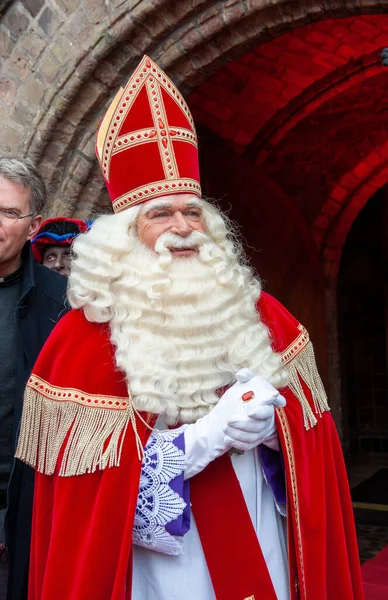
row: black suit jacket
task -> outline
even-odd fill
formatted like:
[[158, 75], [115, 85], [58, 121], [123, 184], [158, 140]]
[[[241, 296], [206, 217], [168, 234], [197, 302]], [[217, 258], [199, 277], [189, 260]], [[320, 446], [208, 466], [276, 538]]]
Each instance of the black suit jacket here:
[[[17, 319], [20, 335], [17, 362], [17, 378], [14, 408], [14, 445], [16, 450], [17, 439], [23, 405], [24, 388], [40, 351], [57, 322], [67, 312], [66, 297], [67, 278], [37, 263], [33, 257], [30, 242], [24, 246], [22, 254], [22, 293], [17, 308]], [[5, 524], [9, 569], [9, 575], [7, 600], [27, 600], [28, 574], [34, 479], [34, 470], [15, 459], [8, 487], [7, 512]]]

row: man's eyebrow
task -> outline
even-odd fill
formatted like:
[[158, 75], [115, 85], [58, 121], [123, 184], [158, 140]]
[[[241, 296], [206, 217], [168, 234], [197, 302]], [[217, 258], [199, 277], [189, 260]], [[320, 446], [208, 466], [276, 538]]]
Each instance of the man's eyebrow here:
[[[143, 214], [147, 215], [151, 213], [152, 212], [164, 209], [171, 209], [172, 207], [172, 203], [168, 201], [161, 201], [161, 202], [153, 204], [153, 205], [148, 207]], [[198, 200], [192, 199], [193, 200], [189, 200], [185, 205], [185, 208], [200, 208], [202, 203]]]
[[201, 208], [201, 202], [198, 200], [193, 199], [193, 200], [188, 201], [186, 205], [187, 208], [193, 208], [193, 207], [197, 208]]
[[166, 200], [166, 201], [163, 202], [159, 202], [154, 204], [148, 208], [148, 211], [153, 210], [157, 210], [160, 208], [171, 208], [172, 204]]
[[145, 214], [149, 214], [151, 212], [163, 209], [167, 209], [172, 207], [172, 204], [169, 202], [161, 202], [159, 203], [149, 207], [145, 212]]

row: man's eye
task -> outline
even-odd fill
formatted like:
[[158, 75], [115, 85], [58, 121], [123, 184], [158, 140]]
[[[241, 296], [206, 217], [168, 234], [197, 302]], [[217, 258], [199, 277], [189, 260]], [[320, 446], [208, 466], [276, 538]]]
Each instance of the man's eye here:
[[188, 211], [187, 215], [192, 217], [199, 218], [201, 215], [199, 211], [195, 210], [190, 210], [192, 211]]
[[12, 210], [6, 209], [2, 209], [1, 212], [3, 214], [10, 217], [15, 218], [19, 215]]
[[168, 212], [166, 211], [162, 211], [157, 213], [152, 217], [155, 218], [165, 218], [169, 216]]

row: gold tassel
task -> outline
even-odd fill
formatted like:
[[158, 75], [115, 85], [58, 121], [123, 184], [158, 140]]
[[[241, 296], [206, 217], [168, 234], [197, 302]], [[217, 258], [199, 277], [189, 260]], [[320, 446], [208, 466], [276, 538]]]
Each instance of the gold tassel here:
[[[325, 390], [317, 368], [314, 351], [312, 343], [308, 341], [300, 352], [291, 360], [285, 366], [289, 379], [289, 387], [298, 399], [302, 407], [305, 429], [307, 430], [316, 425], [317, 421], [316, 415], [321, 417], [322, 413], [330, 410]], [[315, 414], [303, 390], [300, 379], [302, 379], [311, 391], [314, 404]]]
[[110, 467], [119, 466], [124, 439], [130, 422], [135, 435], [138, 458], [142, 458], [143, 450], [141, 441], [137, 431], [136, 419], [132, 404], [125, 410], [116, 410], [104, 408], [95, 408], [65, 401], [57, 402], [47, 398], [34, 389], [27, 387], [25, 392], [23, 414], [16, 457], [41, 472], [50, 475], [54, 473], [61, 448], [66, 440], [59, 472], [59, 476], [70, 476], [90, 473]]

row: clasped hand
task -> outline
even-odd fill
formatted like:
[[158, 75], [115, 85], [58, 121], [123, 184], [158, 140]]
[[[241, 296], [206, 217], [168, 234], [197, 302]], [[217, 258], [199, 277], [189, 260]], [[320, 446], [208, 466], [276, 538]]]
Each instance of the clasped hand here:
[[[267, 381], [263, 377], [255, 376], [247, 369], [243, 369], [236, 374], [237, 381], [221, 398], [216, 408], [222, 412], [227, 411], [230, 415], [226, 419], [226, 424], [223, 429], [225, 445], [244, 451], [251, 450], [271, 437], [276, 433], [275, 414], [275, 408], [285, 407], [286, 402], [283, 396]], [[244, 403], [241, 396], [248, 391], [254, 392], [254, 398]]]
[[[185, 450], [186, 460], [185, 479], [189, 479], [201, 471], [211, 462], [232, 448], [244, 451], [251, 450], [263, 442], [274, 449], [277, 449], [278, 440], [276, 432], [275, 417], [275, 408], [284, 406], [286, 402], [276, 389], [263, 378], [255, 375], [247, 369], [242, 369], [236, 374], [237, 382], [225, 392], [218, 402], [210, 412], [185, 428]], [[242, 395], [247, 392], [253, 392], [254, 397], [247, 402], [243, 402]]]

